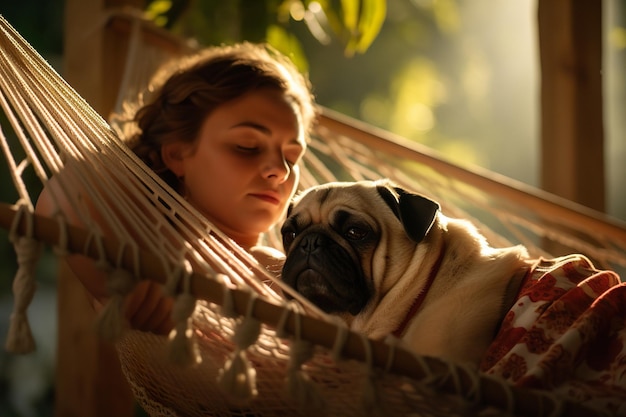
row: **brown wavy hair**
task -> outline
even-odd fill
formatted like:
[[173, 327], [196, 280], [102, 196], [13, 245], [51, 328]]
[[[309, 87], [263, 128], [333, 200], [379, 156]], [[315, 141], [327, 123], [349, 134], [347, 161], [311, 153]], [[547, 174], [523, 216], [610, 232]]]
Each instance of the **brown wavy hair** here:
[[[140, 108], [130, 117], [116, 116], [122, 121], [132, 119], [132, 133], [126, 137], [126, 141], [135, 154], [162, 178], [169, 185], [179, 192], [180, 181], [166, 166], [161, 157], [162, 144], [179, 140], [193, 142], [197, 139], [202, 123], [215, 108], [246, 93], [261, 88], [275, 88], [295, 104], [307, 140], [316, 116], [314, 99], [308, 78], [299, 71], [288, 58], [265, 44], [242, 43], [237, 45], [211, 47], [171, 63], [158, 71], [151, 81], [147, 90], [133, 107]], [[133, 105], [125, 105], [125, 112], [132, 111]], [[123, 129], [128, 131], [128, 125]]]

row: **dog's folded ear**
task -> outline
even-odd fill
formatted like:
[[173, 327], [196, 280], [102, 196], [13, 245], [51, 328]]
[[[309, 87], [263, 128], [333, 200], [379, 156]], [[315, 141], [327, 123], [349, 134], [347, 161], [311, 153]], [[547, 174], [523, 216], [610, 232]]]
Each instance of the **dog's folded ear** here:
[[380, 195], [401, 222], [408, 236], [414, 241], [418, 243], [422, 241], [433, 225], [437, 214], [440, 209], [440, 205], [436, 202], [422, 195], [406, 191], [400, 187], [384, 185], [379, 185], [377, 188]]

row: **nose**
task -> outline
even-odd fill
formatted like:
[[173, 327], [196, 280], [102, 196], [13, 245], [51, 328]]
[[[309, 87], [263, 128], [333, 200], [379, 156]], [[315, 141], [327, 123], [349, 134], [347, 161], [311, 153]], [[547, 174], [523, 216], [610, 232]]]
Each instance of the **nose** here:
[[323, 247], [329, 246], [325, 235], [316, 233], [311, 233], [304, 236], [299, 244], [298, 248], [302, 253], [303, 255], [314, 254]]
[[268, 157], [265, 162], [262, 173], [263, 177], [267, 179], [275, 179], [282, 183], [287, 180], [290, 174], [292, 169], [290, 165], [283, 156], [282, 153], [269, 156]]

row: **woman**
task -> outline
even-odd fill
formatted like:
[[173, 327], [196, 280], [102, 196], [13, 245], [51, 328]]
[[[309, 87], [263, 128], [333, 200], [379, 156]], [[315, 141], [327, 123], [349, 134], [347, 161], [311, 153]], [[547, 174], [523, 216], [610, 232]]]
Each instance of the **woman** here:
[[[314, 103], [308, 80], [300, 74], [288, 59], [265, 46], [244, 43], [238, 45], [209, 48], [159, 72], [149, 87], [150, 96], [134, 115], [134, 132], [128, 136], [128, 145], [142, 160], [211, 222], [245, 249], [253, 251], [261, 262], [270, 262], [276, 253], [256, 248], [262, 234], [283, 216], [288, 202], [294, 193], [299, 179], [298, 163], [306, 149], [308, 134], [315, 117]], [[165, 295], [160, 285], [149, 281], [141, 281], [127, 299], [125, 314], [133, 328], [166, 335], [173, 326], [170, 316], [173, 301]], [[67, 258], [71, 267], [93, 298], [94, 304], [98, 309], [107, 299], [106, 278], [91, 259], [81, 255], [72, 255]], [[52, 215], [55, 209], [45, 189], [37, 202], [37, 213]], [[63, 209], [74, 223], [70, 206]]]

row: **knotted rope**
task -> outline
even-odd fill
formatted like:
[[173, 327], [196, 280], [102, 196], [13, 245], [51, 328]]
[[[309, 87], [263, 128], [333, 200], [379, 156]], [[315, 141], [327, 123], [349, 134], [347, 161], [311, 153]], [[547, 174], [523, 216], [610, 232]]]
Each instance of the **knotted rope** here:
[[[42, 244], [33, 238], [33, 223], [31, 213], [26, 204], [21, 204], [12, 226], [9, 237], [14, 246], [17, 255], [18, 269], [15, 276], [12, 287], [15, 301], [13, 313], [11, 314], [6, 346], [7, 351], [20, 354], [29, 353], [35, 350], [35, 344], [27, 315], [27, 310], [33, 298], [36, 288], [35, 268], [42, 251]], [[21, 220], [26, 214], [27, 232], [24, 236], [18, 235], [17, 228]]]

